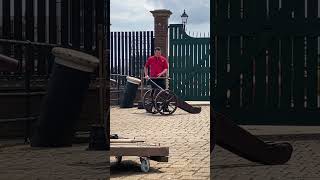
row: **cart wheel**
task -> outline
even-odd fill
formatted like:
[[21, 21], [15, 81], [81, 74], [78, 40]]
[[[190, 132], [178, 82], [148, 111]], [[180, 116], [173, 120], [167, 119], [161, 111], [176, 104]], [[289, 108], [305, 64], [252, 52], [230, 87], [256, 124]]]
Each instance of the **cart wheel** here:
[[120, 164], [122, 160], [122, 156], [116, 156], [115, 159], [116, 159], [116, 163], [119, 164]]
[[172, 91], [168, 90], [163, 90], [165, 91], [160, 91], [157, 95], [155, 99], [155, 107], [158, 112], [163, 115], [170, 115], [174, 113], [176, 111], [177, 107], [177, 98], [175, 94]]
[[142, 172], [146, 172], [145, 173], [149, 171], [150, 169], [150, 162], [148, 158], [142, 158], [141, 156], [140, 160], [141, 164], [141, 168]]
[[[155, 114], [159, 112], [155, 109], [154, 103], [154, 99], [152, 95], [152, 90], [148, 90], [145, 94], [143, 98], [143, 104], [144, 110], [145, 108], [147, 112], [150, 113]], [[155, 91], [154, 95], [156, 93]]]

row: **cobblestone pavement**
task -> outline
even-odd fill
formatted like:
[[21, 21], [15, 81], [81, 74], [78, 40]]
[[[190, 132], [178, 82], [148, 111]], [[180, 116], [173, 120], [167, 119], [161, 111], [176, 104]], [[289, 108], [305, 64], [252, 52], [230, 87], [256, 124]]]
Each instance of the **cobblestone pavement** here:
[[178, 109], [172, 116], [165, 116], [146, 114], [144, 110], [140, 110], [135, 108], [127, 109], [112, 108], [111, 113], [111, 133], [115, 133], [122, 137], [139, 139], [147, 141], [147, 143], [160, 143], [161, 146], [168, 146], [170, 154], [168, 163], [159, 163], [151, 160], [151, 167], [150, 172], [146, 173], [141, 172], [140, 167], [140, 162], [138, 157], [124, 157], [124, 161], [119, 165], [116, 164], [114, 158], [111, 156], [111, 179], [196, 179], [210, 179], [210, 150], [209, 123], [210, 119], [209, 106], [203, 106], [201, 114], [190, 114]]
[[45, 149], [41, 148], [32, 148], [27, 145], [17, 145], [19, 146], [4, 147], [0, 148], [0, 180], [38, 180], [64, 179], [68, 180], [79, 179], [107, 179], [109, 172], [109, 159], [106, 151], [86, 151], [87, 145], [76, 145], [72, 147], [64, 148]]
[[211, 165], [211, 172], [212, 174], [211, 179], [216, 180], [320, 180], [320, 140], [304, 140], [298, 141], [292, 140], [288, 141], [293, 145], [294, 151], [291, 159], [288, 163], [284, 165], [268, 166], [262, 165], [255, 163], [250, 162], [235, 155], [217, 146], [214, 153]]

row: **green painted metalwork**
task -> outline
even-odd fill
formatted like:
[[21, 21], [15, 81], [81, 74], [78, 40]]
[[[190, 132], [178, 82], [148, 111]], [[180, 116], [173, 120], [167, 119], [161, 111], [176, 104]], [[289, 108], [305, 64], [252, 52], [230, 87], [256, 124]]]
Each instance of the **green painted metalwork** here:
[[232, 117], [240, 124], [273, 124], [296, 125], [319, 125], [320, 109], [320, 74], [320, 22], [318, 6], [319, 0], [222, 0], [213, 0], [214, 10], [212, 20], [214, 47], [214, 62], [213, 66], [214, 74], [214, 84], [212, 105], [215, 110], [227, 114]]
[[191, 37], [187, 35], [183, 28], [183, 24], [171, 24], [169, 27], [169, 35], [170, 39], [169, 46], [169, 75], [172, 79], [170, 81], [170, 88], [176, 95], [185, 100], [199, 100], [206, 101], [210, 100], [210, 38], [199, 38]]

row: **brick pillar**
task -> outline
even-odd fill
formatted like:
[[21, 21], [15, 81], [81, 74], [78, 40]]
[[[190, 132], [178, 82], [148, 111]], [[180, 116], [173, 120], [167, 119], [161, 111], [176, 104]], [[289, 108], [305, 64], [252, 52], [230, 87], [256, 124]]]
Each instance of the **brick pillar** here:
[[160, 9], [162, 10], [159, 10], [149, 11], [153, 14], [154, 18], [154, 24], [155, 42], [155, 47], [160, 47], [162, 52], [162, 55], [166, 57], [168, 57], [168, 53], [167, 55], [168, 49], [168, 22], [169, 18], [172, 13], [170, 10]]
[[[168, 22], [169, 18], [172, 13], [170, 10], [162, 9], [158, 10], [150, 11], [153, 15], [154, 17], [154, 27], [155, 41], [154, 43], [155, 47], [160, 47], [162, 52], [162, 55], [167, 58], [168, 58]], [[166, 81], [166, 88], [167, 90], [169, 86], [169, 82], [167, 79]]]

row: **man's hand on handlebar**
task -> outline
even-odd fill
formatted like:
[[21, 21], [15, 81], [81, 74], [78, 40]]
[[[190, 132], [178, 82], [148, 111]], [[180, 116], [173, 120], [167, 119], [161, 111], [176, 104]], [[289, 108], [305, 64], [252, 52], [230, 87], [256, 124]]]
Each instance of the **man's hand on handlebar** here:
[[145, 79], [149, 80], [151, 78], [147, 75], [146, 74]]

